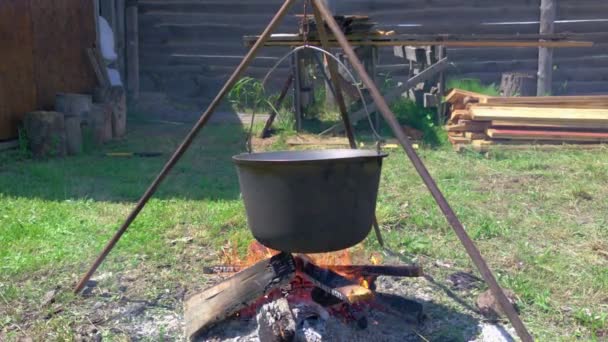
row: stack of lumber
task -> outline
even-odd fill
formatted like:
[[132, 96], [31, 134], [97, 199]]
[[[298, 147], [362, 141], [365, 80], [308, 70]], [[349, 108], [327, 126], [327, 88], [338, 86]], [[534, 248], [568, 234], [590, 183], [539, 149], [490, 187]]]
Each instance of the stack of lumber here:
[[523, 145], [528, 144], [597, 144], [608, 143], [608, 95], [586, 96], [505, 97], [494, 97], [458, 89], [454, 89], [447, 95], [446, 102], [452, 106], [447, 128], [450, 141], [458, 151], [468, 145], [479, 151], [487, 151], [490, 146], [498, 144]]
[[[368, 16], [354, 15], [341, 15], [333, 17], [340, 26], [343, 32], [347, 35], [364, 35], [369, 34], [377, 23], [371, 21]], [[316, 38], [317, 34], [317, 24], [313, 15], [307, 15], [305, 20], [301, 20], [304, 15], [298, 15], [300, 22], [300, 33], [303, 35], [306, 29], [305, 24], [308, 25], [309, 34], [311, 38]]]

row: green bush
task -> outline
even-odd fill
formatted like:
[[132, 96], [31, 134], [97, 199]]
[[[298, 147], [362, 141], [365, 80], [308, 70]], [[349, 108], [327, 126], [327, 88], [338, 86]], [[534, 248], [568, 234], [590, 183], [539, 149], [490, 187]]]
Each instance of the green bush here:
[[407, 99], [400, 99], [392, 104], [391, 108], [400, 123], [407, 126], [420, 131], [423, 133], [423, 143], [427, 144], [433, 147], [442, 145], [445, 140], [442, 128], [436, 121], [436, 114], [434, 110], [419, 107], [415, 102]]

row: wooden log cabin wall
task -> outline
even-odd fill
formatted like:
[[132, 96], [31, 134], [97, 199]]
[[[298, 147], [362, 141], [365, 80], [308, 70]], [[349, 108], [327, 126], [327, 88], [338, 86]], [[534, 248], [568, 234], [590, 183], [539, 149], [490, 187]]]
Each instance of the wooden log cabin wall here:
[[0, 4], [0, 93], [0, 141], [16, 138], [18, 133], [17, 127], [26, 112], [37, 110], [50, 110], [54, 108], [55, 96], [58, 92], [91, 92], [95, 85], [95, 78], [86, 56], [86, 49], [95, 46], [96, 36], [93, 5], [92, 1], [70, 0], [55, 1], [41, 0], [2, 0]]
[[[209, 94], [213, 95], [239, 62], [246, 51], [242, 39], [244, 35], [258, 34], [279, 6], [281, 1], [261, 0], [204, 0], [188, 1], [162, 0], [139, 0], [141, 86], [143, 92], [163, 92], [179, 100], [200, 99]], [[541, 0], [342, 0], [333, 0], [338, 14], [359, 14], [368, 15], [379, 24], [378, 28], [385, 31], [394, 30], [400, 33], [427, 34], [443, 33], [464, 34], [499, 34], [540, 33]], [[593, 48], [554, 49], [552, 94], [579, 94], [608, 93], [608, 2], [593, 0], [556, 0], [557, 6], [554, 33], [572, 32], [581, 38], [597, 41]], [[537, 73], [539, 52], [537, 48], [449, 48], [447, 52], [451, 63], [448, 73], [449, 78], [476, 78], [485, 83], [499, 83], [503, 72]], [[269, 48], [264, 50], [249, 71], [249, 76], [262, 77], [276, 60], [287, 52], [286, 48]], [[407, 67], [394, 65], [404, 62], [394, 57], [392, 47], [381, 47], [378, 72], [383, 73], [389, 72], [395, 77], [408, 75]], [[279, 89], [289, 72], [288, 62], [273, 76]], [[288, 18], [279, 32], [297, 32], [298, 25], [294, 16]], [[292, 14], [303, 12], [299, 4], [292, 10]]]

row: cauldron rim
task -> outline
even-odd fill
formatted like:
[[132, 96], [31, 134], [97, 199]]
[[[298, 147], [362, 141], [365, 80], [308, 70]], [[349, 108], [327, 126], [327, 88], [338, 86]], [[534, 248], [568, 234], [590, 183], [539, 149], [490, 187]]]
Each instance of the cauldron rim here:
[[281, 164], [298, 163], [321, 162], [346, 161], [350, 161], [358, 159], [380, 158], [382, 159], [388, 157], [388, 154], [374, 150], [335, 149], [324, 149], [321, 150], [278, 151], [253, 153], [245, 153], [234, 156], [233, 161], [237, 164]]

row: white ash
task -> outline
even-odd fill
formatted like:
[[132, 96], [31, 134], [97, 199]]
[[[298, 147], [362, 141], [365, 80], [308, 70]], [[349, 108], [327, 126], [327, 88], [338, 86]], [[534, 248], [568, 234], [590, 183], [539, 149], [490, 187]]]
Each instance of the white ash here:
[[[472, 300], [450, 298], [444, 289], [423, 278], [415, 279], [403, 279], [391, 277], [380, 277], [377, 281], [377, 291], [397, 295], [421, 303], [424, 307], [425, 320], [420, 324], [413, 324], [403, 317], [384, 311], [372, 306], [365, 314], [369, 323], [366, 330], [359, 329], [355, 322], [346, 322], [343, 317], [330, 314], [326, 309], [313, 302], [291, 303], [291, 310], [296, 320], [296, 338], [298, 342], [351, 341], [369, 342], [374, 341], [399, 342], [428, 340], [439, 341], [511, 342], [514, 333], [512, 328], [489, 324], [477, 313]], [[248, 320], [240, 318], [232, 318], [209, 330], [199, 341], [259, 342], [256, 319]]]

